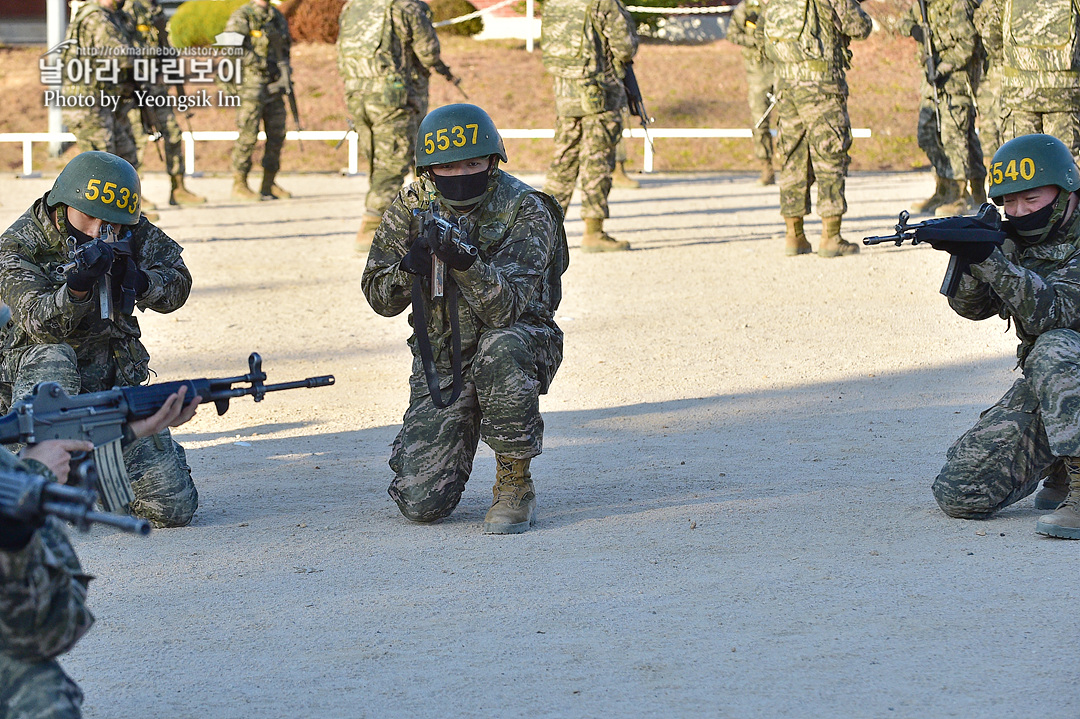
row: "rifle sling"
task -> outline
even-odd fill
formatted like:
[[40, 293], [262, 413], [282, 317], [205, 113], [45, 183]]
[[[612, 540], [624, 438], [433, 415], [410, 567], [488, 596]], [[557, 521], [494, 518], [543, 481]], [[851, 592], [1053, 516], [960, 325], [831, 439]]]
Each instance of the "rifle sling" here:
[[433, 402], [437, 408], [444, 409], [453, 404], [460, 395], [463, 383], [461, 361], [461, 341], [457, 301], [458, 289], [452, 278], [448, 275], [446, 279], [445, 300], [448, 306], [452, 343], [452, 353], [451, 364], [453, 377], [450, 398], [444, 402], [440, 384], [441, 380], [436, 369], [424, 309], [424, 295], [421, 276], [414, 275], [411, 293], [412, 301], [414, 327], [427, 384]]

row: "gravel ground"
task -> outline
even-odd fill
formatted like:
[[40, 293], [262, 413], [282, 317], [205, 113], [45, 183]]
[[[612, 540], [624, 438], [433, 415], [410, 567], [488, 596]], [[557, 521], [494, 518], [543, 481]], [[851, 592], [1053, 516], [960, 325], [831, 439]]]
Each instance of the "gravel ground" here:
[[[249, 351], [260, 351], [271, 382], [333, 372], [337, 386], [238, 400], [224, 417], [207, 407], [177, 435], [189, 451], [202, 503], [193, 525], [140, 539], [100, 529], [74, 539], [94, 582], [89, 596], [98, 624], [62, 662], [86, 692], [86, 717], [268, 717], [1076, 717], [1079, 712], [1077, 582], [1060, 572], [1080, 544], [1036, 536], [1030, 498], [985, 522], [953, 520], [939, 512], [928, 489], [949, 445], [1013, 382], [1015, 338], [998, 319], [975, 323], [955, 317], [937, 291], [947, 258], [926, 247], [875, 247], [841, 260], [782, 256], [777, 189], [757, 187], [746, 174], [649, 175], [640, 191], [614, 190], [609, 230], [637, 250], [612, 256], [581, 255], [577, 204], [567, 225], [573, 252], [558, 320], [566, 334], [566, 360], [543, 403], [547, 451], [532, 464], [539, 497], [539, 524], [523, 536], [493, 537], [480, 534], [494, 473], [493, 454], [482, 447], [470, 487], [453, 517], [430, 527], [406, 523], [387, 496], [389, 447], [407, 402], [406, 317], [378, 318], [359, 290], [363, 263], [350, 251], [366, 180], [322, 175], [283, 176], [294, 199], [246, 206], [228, 201], [228, 178], [195, 178], [188, 184], [213, 200], [199, 209], [162, 209], [160, 225], [183, 245], [196, 283], [186, 308], [141, 320], [159, 379], [242, 374]], [[898, 211], [933, 189], [929, 174], [855, 174], [849, 181], [848, 239], [890, 231]], [[12, 221], [51, 181], [3, 179], [1, 220]], [[166, 197], [166, 177], [147, 178], [150, 198]], [[817, 219], [807, 229], [816, 247]]]

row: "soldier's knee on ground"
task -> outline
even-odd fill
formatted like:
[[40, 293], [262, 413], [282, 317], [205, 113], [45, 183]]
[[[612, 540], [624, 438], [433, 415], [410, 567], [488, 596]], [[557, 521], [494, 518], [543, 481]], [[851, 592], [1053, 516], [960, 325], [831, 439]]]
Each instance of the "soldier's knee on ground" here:
[[388, 493], [397, 505], [402, 515], [411, 521], [422, 523], [430, 523], [449, 516], [456, 508], [461, 498], [463, 485], [448, 492], [433, 492], [429, 483], [416, 483], [397, 476], [388, 489]]
[[994, 511], [989, 496], [981, 496], [976, 492], [969, 490], [962, 490], [954, 483], [943, 479], [943, 475], [939, 475], [932, 487], [934, 497], [942, 511], [947, 515], [954, 518], [971, 519], [980, 519], [989, 517]]
[[81, 382], [76, 354], [72, 347], [65, 343], [33, 345], [25, 350], [19, 360], [13, 387], [13, 398], [18, 399], [25, 395], [39, 382], [48, 381], [57, 382], [70, 395], [77, 394], [81, 388]]
[[171, 438], [170, 433], [166, 430], [157, 435], [141, 438], [125, 449], [124, 455], [135, 498], [131, 506], [132, 514], [145, 518], [157, 527], [164, 528], [185, 526], [190, 522], [198, 506], [198, 493], [194, 485], [183, 448]]

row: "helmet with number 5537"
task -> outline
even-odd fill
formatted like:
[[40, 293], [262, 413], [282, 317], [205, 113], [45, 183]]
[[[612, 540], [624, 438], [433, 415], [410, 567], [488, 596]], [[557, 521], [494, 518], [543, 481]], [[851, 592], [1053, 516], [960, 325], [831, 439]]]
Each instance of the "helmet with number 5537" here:
[[124, 159], [110, 153], [99, 151], [87, 151], [78, 155], [69, 162], [57, 177], [46, 199], [48, 206], [63, 204], [76, 209], [91, 217], [123, 225], [135, 225], [140, 221], [142, 196], [140, 179], [134, 167]]
[[502, 140], [491, 118], [483, 109], [471, 104], [452, 104], [432, 110], [421, 122], [416, 140], [415, 151], [415, 163], [418, 171], [428, 166], [493, 155], [499, 156], [503, 162], [508, 162]]
[[990, 198], [998, 205], [1002, 205], [1004, 195], [1044, 186], [1057, 186], [1069, 192], [1080, 190], [1080, 172], [1070, 151], [1058, 138], [1044, 134], [1032, 134], [1018, 137], [1003, 144], [992, 157], [990, 168]]

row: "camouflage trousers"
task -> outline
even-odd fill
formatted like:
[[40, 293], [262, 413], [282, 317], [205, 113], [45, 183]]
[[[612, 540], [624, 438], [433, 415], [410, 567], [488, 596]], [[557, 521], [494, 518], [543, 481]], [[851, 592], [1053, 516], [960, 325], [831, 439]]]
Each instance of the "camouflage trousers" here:
[[426, 113], [426, 98], [409, 97], [405, 106], [387, 104], [384, 92], [358, 92], [347, 93], [346, 104], [357, 130], [360, 155], [366, 158], [369, 170], [369, 189], [365, 199], [365, 210], [368, 214], [381, 217], [401, 188], [414, 160], [414, 145], [420, 121]]
[[615, 161], [616, 146], [622, 134], [622, 122], [621, 109], [579, 117], [556, 116], [554, 141], [554, 157], [547, 173], [544, 191], [555, 198], [562, 207], [565, 215], [580, 173], [582, 196], [581, 218], [605, 218], [609, 216], [608, 201]]
[[[615, 157], [616, 163], [626, 163], [628, 159], [628, 154], [626, 145], [626, 141], [621, 130], [616, 144]], [[622, 112], [622, 128], [632, 127], [631, 115], [625, 107]]]
[[753, 136], [753, 148], [755, 157], [763, 161], [771, 161], [773, 154], [773, 139], [770, 118], [766, 118], [758, 128], [752, 127], [765, 113], [769, 106], [768, 94], [775, 92], [775, 84], [774, 73], [771, 65], [764, 66], [759, 63], [746, 62], [747, 83], [748, 87], [747, 96], [751, 119], [751, 124]]
[[954, 180], [970, 180], [981, 181], [986, 175], [982, 147], [975, 128], [975, 111], [971, 96], [941, 91], [939, 95], [940, 131], [933, 98], [924, 98], [920, 107], [917, 125], [918, 145], [926, 154], [936, 174], [942, 178]]
[[562, 360], [562, 335], [546, 329], [513, 325], [507, 328], [489, 329], [481, 335], [459, 399], [449, 407], [441, 410], [432, 403], [418, 357], [414, 357], [414, 367], [410, 382], [410, 405], [404, 416], [403, 425], [394, 442], [389, 463], [396, 476], [387, 490], [407, 519], [426, 523], [452, 514], [469, 479], [479, 438], [500, 455], [521, 459], [534, 457], [542, 452], [543, 421], [539, 411], [539, 395], [544, 392]]
[[[135, 498], [130, 508], [132, 514], [145, 518], [157, 527], [174, 527], [188, 525], [198, 505], [198, 497], [183, 448], [171, 438], [170, 430], [166, 429], [155, 435], [138, 439], [123, 448], [124, 461]], [[73, 349], [68, 344], [42, 344], [9, 351], [4, 356], [4, 374], [11, 379], [11, 397], [18, 399], [29, 393], [37, 382], [56, 381], [69, 395], [108, 389], [112, 383], [103, 383], [98, 362], [84, 371]]]
[[135, 168], [139, 168], [139, 160], [131, 123], [128, 116], [133, 102], [121, 100], [117, 110], [104, 108], [99, 105], [92, 107], [64, 110], [64, 119], [69, 131], [76, 135], [79, 152], [92, 151], [105, 151], [123, 158], [132, 164]]
[[994, 406], [983, 412], [977, 424], [960, 438], [948, 451], [946, 463], [933, 484], [932, 490], [940, 508], [951, 517], [982, 518], [1025, 497], [1034, 491], [1048, 468], [1059, 457], [1080, 457], [1080, 333], [1066, 328], [1043, 333], [1035, 343], [1024, 363], [1024, 374]]
[[80, 719], [83, 694], [75, 682], [68, 677], [56, 660], [37, 662], [25, 662], [0, 654], [0, 719]]
[[237, 118], [239, 134], [231, 156], [233, 172], [247, 174], [252, 166], [252, 154], [257, 143], [260, 123], [264, 126], [266, 140], [261, 164], [266, 173], [276, 174], [280, 168], [280, 156], [286, 133], [286, 113], [285, 100], [281, 94], [270, 95], [262, 86], [254, 88], [243, 87], [239, 89], [240, 103]]
[[[182, 132], [172, 108], [167, 106], [148, 108], [148, 112], [153, 115], [154, 125], [161, 134], [161, 140], [164, 147], [165, 168], [171, 177], [183, 176], [183, 161]], [[136, 167], [142, 166], [149, 137], [143, 126], [140, 108], [136, 107], [129, 112], [129, 122], [132, 129], [137, 152], [138, 163]]]
[[777, 107], [777, 147], [782, 163], [779, 176], [781, 214], [785, 217], [801, 217], [809, 214], [811, 208], [810, 187], [817, 181], [818, 214], [823, 217], [842, 216], [846, 211], [845, 180], [850, 159], [848, 153], [852, 140], [845, 96], [834, 93], [824, 93], [804, 87], [783, 87]]
[[1004, 143], [1002, 121], [1002, 92], [1000, 72], [991, 66], [979, 84], [977, 92], [978, 110], [977, 114], [978, 132], [981, 146], [984, 152], [992, 155]]
[[1014, 107], [1007, 110], [1002, 122], [1002, 140], [1006, 141], [1024, 135], [1038, 133], [1051, 135], [1062, 141], [1068, 147], [1075, 157], [1080, 157], [1080, 112], [1048, 112], [1044, 113]]

